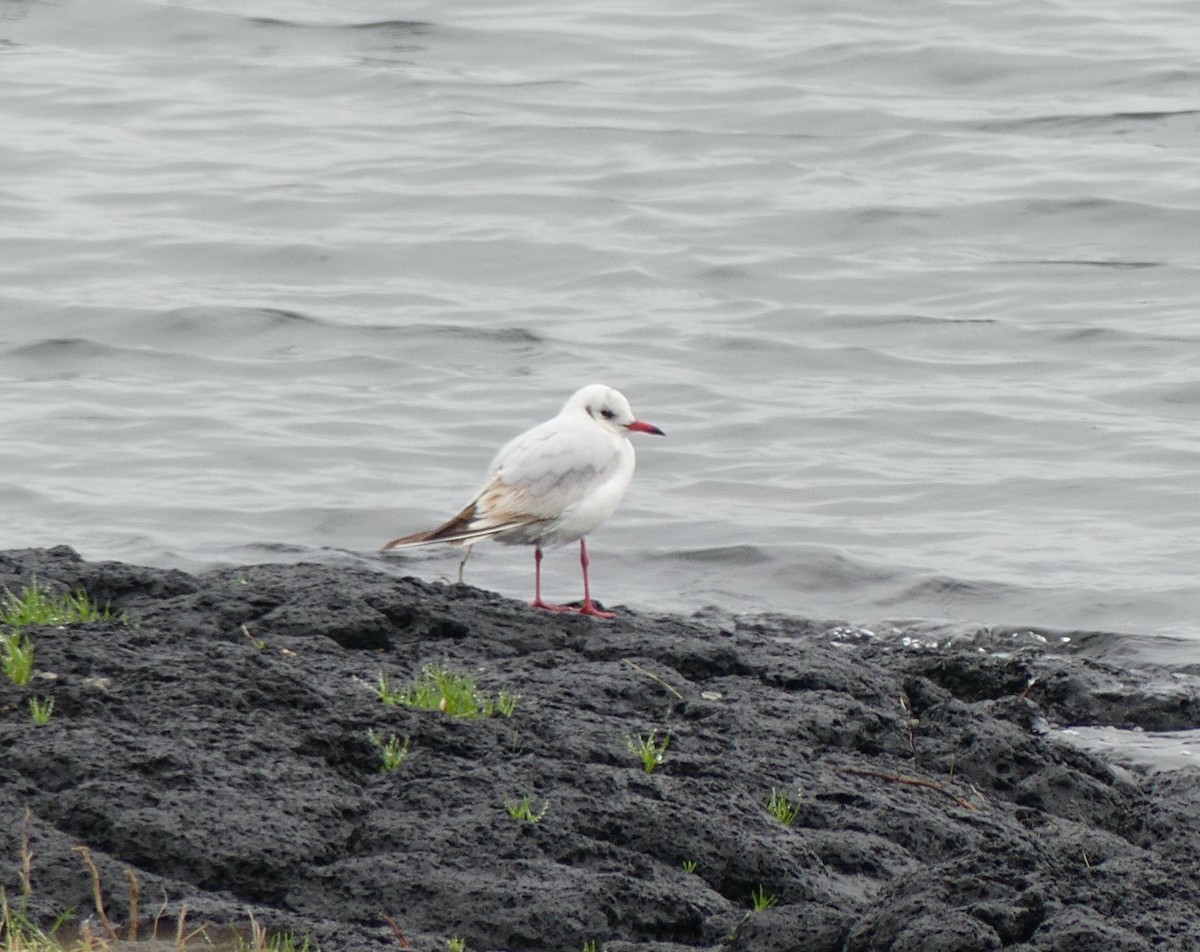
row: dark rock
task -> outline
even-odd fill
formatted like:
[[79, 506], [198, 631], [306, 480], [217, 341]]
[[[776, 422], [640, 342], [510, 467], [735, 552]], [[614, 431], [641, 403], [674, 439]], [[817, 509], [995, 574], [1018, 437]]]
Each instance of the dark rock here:
[[[1195, 726], [1191, 683], [1026, 649], [1006, 658], [952, 648], [932, 651], [846, 638], [842, 624], [774, 618], [733, 624], [623, 613], [613, 623], [545, 613], [467, 586], [439, 586], [342, 565], [249, 566], [197, 575], [83, 559], [62, 548], [0, 552], [0, 586], [85, 591], [113, 609], [111, 621], [32, 629], [38, 675], [28, 687], [0, 681], [0, 886], [19, 896], [22, 842], [33, 853], [31, 915], [47, 924], [64, 910], [94, 916], [90, 876], [74, 846], [91, 849], [109, 917], [128, 917], [127, 869], [141, 884], [143, 936], [165, 895], [164, 924], [186, 904], [191, 922], [244, 927], [250, 914], [269, 928], [311, 935], [326, 951], [402, 948], [389, 918], [415, 949], [440, 950], [456, 934], [473, 950], [579, 950], [590, 939], [613, 952], [954, 952], [1200, 949], [1200, 846], [1190, 834], [1200, 816], [1200, 782], [1193, 773], [1142, 776], [1057, 741], [1047, 722]], [[383, 671], [398, 688], [432, 661], [469, 673], [490, 696], [505, 688], [521, 695], [514, 716], [471, 720], [381, 703], [375, 688]], [[652, 732], [671, 739], [661, 766], [648, 775], [627, 744]], [[409, 737], [408, 757], [396, 771], [380, 772], [379, 737]], [[796, 816], [786, 827], [764, 808], [772, 789], [790, 796]], [[545, 814], [537, 824], [513, 819], [504, 805], [527, 795]], [[55, 699], [50, 723], [34, 726], [26, 706], [31, 696]], [[751, 911], [756, 890], [776, 897], [773, 908]]]

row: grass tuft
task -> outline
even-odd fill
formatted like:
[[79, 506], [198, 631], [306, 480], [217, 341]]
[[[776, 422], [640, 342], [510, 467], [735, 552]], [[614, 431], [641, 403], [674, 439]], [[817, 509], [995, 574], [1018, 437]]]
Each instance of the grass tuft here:
[[236, 945], [235, 952], [316, 952], [316, 948], [309, 935], [298, 939], [294, 933], [288, 932], [268, 934], [266, 928], [259, 924], [251, 912], [249, 916], [250, 937], [239, 936]]
[[31, 625], [60, 625], [84, 622], [109, 620], [112, 616], [109, 606], [102, 607], [92, 601], [83, 590], [55, 595], [45, 592], [35, 580], [16, 594], [7, 589], [0, 599], [0, 625], [5, 625], [15, 629]]
[[26, 909], [29, 897], [28, 891], [24, 891], [19, 909], [10, 904], [6, 888], [0, 886], [0, 948], [7, 952], [31, 952], [51, 947], [52, 938], [29, 921], [26, 915]]
[[53, 697], [41, 698], [31, 697], [29, 700], [29, 709], [33, 722], [38, 725], [43, 725], [49, 722], [54, 706], [54, 701]]
[[548, 802], [543, 802], [540, 811], [534, 811], [532, 798], [527, 794], [518, 801], [505, 798], [503, 802], [506, 809], [510, 816], [517, 820], [534, 824], [538, 823], [546, 814], [548, 810]]
[[451, 716], [466, 718], [491, 717], [497, 712], [511, 718], [520, 696], [503, 690], [494, 698], [481, 693], [469, 674], [453, 672], [444, 665], [426, 664], [418, 676], [402, 691], [392, 691], [386, 673], [380, 673], [378, 695], [383, 704], [390, 706], [398, 705], [445, 712]]
[[465, 952], [466, 948], [466, 939], [460, 936], [456, 935], [450, 938], [447, 942], [448, 952]]
[[760, 912], [774, 907], [777, 903], [778, 897], [772, 894], [767, 894], [763, 885], [761, 883], [751, 894], [751, 902], [752, 910], [756, 912]]
[[34, 648], [32, 641], [20, 630], [26, 626], [47, 625], [61, 625], [111, 619], [111, 612], [108, 606], [102, 607], [91, 601], [84, 591], [54, 595], [44, 591], [35, 580], [16, 594], [6, 588], [0, 599], [0, 627], [7, 627], [12, 630], [0, 637], [0, 667], [14, 684], [23, 685], [28, 684], [33, 672]]
[[627, 735], [626, 739], [628, 749], [640, 758], [644, 771], [649, 774], [662, 764], [672, 736], [668, 733], [659, 743], [656, 739], [657, 731], [652, 731], [648, 737]]
[[[215, 947], [204, 925], [188, 931], [186, 902], [180, 908], [172, 935], [160, 928], [160, 919], [167, 906], [167, 897], [149, 929], [150, 935], [139, 935], [139, 908], [140, 884], [132, 868], [124, 870], [128, 886], [127, 926], [122, 930], [106, 915], [99, 871], [87, 846], [76, 846], [74, 850], [89, 873], [95, 914], [72, 928], [67, 925], [74, 915], [72, 911], [63, 912], [48, 929], [42, 929], [29, 918], [28, 910], [32, 893], [32, 853], [28, 831], [31, 815], [28, 809], [20, 839], [20, 860], [16, 873], [21, 895], [19, 903], [11, 902], [5, 888], [0, 885], [0, 952], [112, 952], [143, 947], [149, 951], [166, 949], [172, 952], [202, 952], [217, 947], [238, 952], [319, 952], [309, 935], [299, 939], [292, 933], [269, 934], [249, 912], [249, 936], [238, 934], [235, 941], [223, 941]], [[69, 930], [69, 937], [60, 934]]]
[[695, 873], [697, 866], [697, 862], [691, 859], [682, 861], [682, 867], [684, 871], [690, 874]]
[[26, 636], [15, 630], [5, 635], [0, 635], [0, 666], [11, 682], [17, 686], [28, 684], [32, 676], [34, 659], [34, 647], [32, 641]]
[[390, 735], [386, 740], [372, 729], [368, 729], [369, 740], [380, 750], [380, 772], [386, 773], [401, 767], [407, 755], [411, 738], [407, 734], [402, 741], [394, 734]]
[[315, 947], [312, 943], [311, 936], [306, 935], [300, 938], [290, 932], [276, 933], [268, 935], [258, 926], [259, 931], [254, 932], [251, 939], [239, 938], [236, 948], [236, 952], [315, 952]]
[[765, 802], [766, 809], [785, 827], [790, 827], [799, 813], [800, 809], [799, 803], [792, 801], [786, 792], [772, 788], [770, 795]]
[[517, 703], [520, 698], [518, 694], [508, 692], [506, 689], [501, 689], [496, 699], [496, 710], [503, 716], [507, 718], [511, 718], [515, 711]]

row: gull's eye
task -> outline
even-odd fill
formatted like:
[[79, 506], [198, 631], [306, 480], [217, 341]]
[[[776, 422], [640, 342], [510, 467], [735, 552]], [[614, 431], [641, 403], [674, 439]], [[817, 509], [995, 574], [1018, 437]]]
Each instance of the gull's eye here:
[[600, 411], [600, 415], [607, 420], [611, 420], [615, 418], [615, 413], [611, 409], [605, 408]]

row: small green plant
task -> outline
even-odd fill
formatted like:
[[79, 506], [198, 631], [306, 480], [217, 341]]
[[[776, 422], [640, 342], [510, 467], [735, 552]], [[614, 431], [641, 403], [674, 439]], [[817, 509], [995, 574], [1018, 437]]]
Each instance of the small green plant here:
[[663, 762], [671, 737], [668, 733], [660, 742], [656, 741], [657, 731], [652, 731], [648, 737], [627, 735], [627, 746], [630, 751], [639, 757], [646, 773], [651, 773]]
[[770, 795], [765, 802], [766, 809], [785, 827], [790, 827], [800, 812], [800, 805], [790, 799], [786, 792], [772, 788]]
[[503, 716], [511, 717], [519, 697], [502, 689], [497, 699], [480, 693], [469, 674], [452, 672], [444, 665], [427, 664], [405, 689], [396, 692], [391, 689], [386, 673], [380, 673], [378, 693], [380, 700], [387, 706], [400, 705], [444, 712], [452, 716], [465, 718], [492, 717], [498, 710]]
[[13, 908], [4, 889], [0, 886], [0, 948], [7, 952], [56, 952], [67, 949], [67, 945], [54, 935], [68, 916], [62, 915], [49, 931], [43, 931], [30, 921], [24, 909], [28, 905], [29, 894], [22, 895], [21, 909]]
[[448, 952], [465, 952], [466, 948], [466, 941], [463, 937], [455, 935], [448, 940]]
[[250, 937], [239, 936], [236, 945], [235, 952], [316, 952], [316, 948], [308, 935], [298, 939], [294, 933], [284, 932], [267, 935], [267, 930], [256, 921], [251, 914], [250, 919]]
[[697, 866], [697, 862], [694, 860], [684, 860], [682, 864], [684, 871], [690, 874], [695, 873]]
[[751, 902], [753, 911], [760, 912], [775, 906], [778, 900], [776, 895], [767, 894], [761, 883], [751, 894]]
[[25, 952], [25, 950], [40, 950], [44, 944], [49, 946], [51, 935], [44, 933], [28, 920], [27, 915], [28, 906], [31, 896], [31, 889], [28, 878], [28, 867], [26, 857], [31, 857], [24, 842], [22, 859], [26, 862], [21, 872], [21, 899], [17, 908], [10, 902], [6, 888], [0, 886], [0, 948], [8, 952]]
[[273, 935], [268, 941], [267, 952], [309, 952], [313, 949], [311, 936], [306, 935], [298, 939], [292, 932]]
[[0, 665], [11, 682], [16, 685], [27, 685], [33, 675], [34, 647], [32, 641], [26, 636], [17, 631], [0, 636]]
[[368, 736], [372, 744], [378, 748], [380, 753], [380, 771], [385, 773], [397, 769], [403, 764], [408, 752], [410, 741], [410, 736], [406, 735], [402, 742], [395, 734], [389, 735], [386, 739], [372, 729], [368, 729]]
[[40, 698], [29, 698], [29, 709], [33, 722], [38, 725], [43, 725], [49, 722], [54, 706], [54, 697]]
[[287, 932], [274, 934], [266, 938], [262, 944], [239, 944], [238, 952], [314, 952], [311, 936], [306, 935], [299, 939], [294, 933]]
[[593, 939], [594, 940], [587, 940], [583, 943], [582, 952], [599, 952], [599, 947], [597, 941]]
[[540, 811], [535, 811], [531, 797], [527, 794], [518, 801], [505, 798], [503, 802], [508, 813], [513, 819], [536, 824], [545, 816], [548, 810], [548, 802], [543, 802]]
[[496, 708], [503, 717], [511, 718], [515, 711], [517, 703], [521, 697], [517, 694], [508, 692], [506, 689], [501, 689], [496, 700]]
[[101, 607], [90, 600], [85, 591], [52, 595], [41, 589], [35, 579], [30, 585], [23, 587], [19, 595], [7, 589], [0, 601], [0, 624], [15, 628], [31, 625], [59, 625], [93, 621], [108, 620], [112, 617], [109, 606]]

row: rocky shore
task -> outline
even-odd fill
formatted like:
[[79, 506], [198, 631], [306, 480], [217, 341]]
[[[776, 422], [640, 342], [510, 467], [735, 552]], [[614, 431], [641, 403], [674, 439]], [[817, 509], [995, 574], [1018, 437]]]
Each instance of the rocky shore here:
[[[259, 925], [310, 939], [323, 950], [447, 949], [455, 936], [471, 951], [717, 952], [1122, 952], [1200, 949], [1200, 773], [1152, 773], [1119, 766], [1064, 742], [1050, 727], [1086, 723], [1182, 730], [1200, 723], [1194, 682], [1115, 668], [1031, 644], [1003, 653], [906, 646], [833, 622], [621, 614], [614, 622], [542, 613], [473, 587], [427, 583], [356, 565], [253, 565], [198, 574], [84, 560], [62, 548], [0, 552], [0, 587], [84, 592], [113, 611], [110, 620], [26, 629], [36, 651], [35, 676], [25, 687], [0, 679], [0, 882], [11, 899], [22, 894], [22, 850], [28, 852], [29, 916], [44, 925], [69, 909], [94, 932], [129, 935], [129, 877], [139, 889], [138, 936], [174, 931], [185, 904], [187, 928]], [[430, 665], [470, 675], [487, 698], [517, 697], [512, 712], [469, 718], [380, 700], [380, 673], [398, 693]], [[30, 718], [29, 698], [54, 698], [46, 724]], [[406, 751], [398, 767], [381, 769], [390, 737]], [[105, 916], [100, 917], [81, 845], [95, 865]], [[648, 762], [635, 749], [653, 736], [662, 753]], [[785, 820], [766, 809], [773, 791]]]

